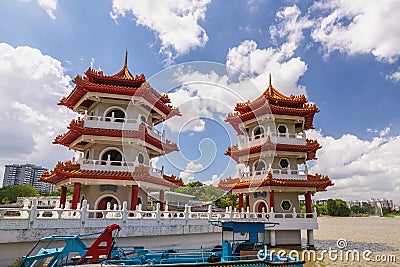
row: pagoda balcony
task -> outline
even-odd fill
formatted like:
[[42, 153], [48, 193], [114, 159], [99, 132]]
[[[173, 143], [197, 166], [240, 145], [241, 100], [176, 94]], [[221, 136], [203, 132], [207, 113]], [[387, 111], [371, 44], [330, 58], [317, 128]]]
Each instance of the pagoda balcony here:
[[123, 161], [99, 160], [85, 159], [79, 159], [78, 162], [80, 165], [80, 169], [85, 170], [96, 170], [113, 171], [134, 172], [136, 167], [143, 166], [149, 169], [149, 175], [155, 177], [159, 178], [163, 178], [163, 170], [158, 169], [144, 164], [141, 164], [137, 161], [133, 162]]
[[306, 145], [306, 137], [305, 133], [298, 133], [294, 134], [286, 133], [279, 133], [267, 131], [267, 133], [259, 134], [261, 135], [250, 136], [246, 138], [239, 139], [239, 149], [243, 149], [255, 146], [261, 145], [270, 140], [270, 142], [278, 144], [303, 145]]
[[271, 172], [272, 176], [272, 178], [277, 179], [289, 179], [302, 180], [306, 180], [307, 178], [307, 173], [308, 173], [307, 169], [303, 170], [287, 169], [274, 169], [270, 168], [270, 169], [258, 171], [242, 172], [241, 173], [241, 181], [249, 181], [262, 180], [266, 178], [268, 174], [269, 170]]
[[90, 116], [86, 112], [83, 118], [84, 122], [84, 127], [88, 128], [107, 129], [116, 130], [135, 131], [139, 131], [139, 127], [141, 124], [145, 125], [147, 131], [151, 136], [164, 142], [165, 142], [165, 132], [161, 132], [156, 129], [152, 126], [148, 124], [143, 122], [139, 117], [137, 119], [115, 118], [113, 112], [111, 117], [101, 116]]

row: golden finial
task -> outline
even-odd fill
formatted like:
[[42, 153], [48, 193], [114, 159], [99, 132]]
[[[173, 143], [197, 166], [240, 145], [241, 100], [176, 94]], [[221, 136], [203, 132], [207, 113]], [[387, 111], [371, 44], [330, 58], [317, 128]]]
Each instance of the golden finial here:
[[272, 76], [270, 72], [269, 75], [269, 87], [272, 87]]
[[124, 62], [124, 68], [127, 68], [127, 64], [128, 52], [126, 48], [126, 52]]

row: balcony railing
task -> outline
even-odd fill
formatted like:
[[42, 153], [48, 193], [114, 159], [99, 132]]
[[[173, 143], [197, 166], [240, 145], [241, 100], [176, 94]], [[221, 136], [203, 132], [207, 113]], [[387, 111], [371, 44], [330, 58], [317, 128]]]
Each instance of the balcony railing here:
[[78, 162], [82, 170], [98, 170], [115, 171], [119, 171], [134, 172], [136, 167], [141, 165], [149, 168], [149, 175], [160, 178], [163, 178], [163, 170], [158, 169], [144, 164], [140, 164], [137, 160], [135, 162], [121, 161], [102, 160], [84, 159], [79, 159]]
[[261, 180], [265, 179], [270, 170], [272, 174], [272, 178], [281, 179], [289, 179], [306, 180], [307, 178], [307, 169], [303, 170], [285, 169], [274, 169], [270, 168], [270, 169], [258, 171], [242, 172], [241, 175], [241, 181], [250, 181]]
[[84, 127], [90, 128], [109, 129], [117, 130], [138, 131], [139, 129], [139, 125], [144, 124], [147, 129], [148, 133], [155, 138], [165, 141], [165, 133], [159, 131], [152, 126], [148, 124], [143, 122], [139, 116], [137, 119], [115, 118], [113, 113], [111, 117], [101, 116], [91, 116], [86, 113], [83, 118], [84, 122]]
[[298, 145], [306, 145], [306, 135], [303, 133], [289, 134], [291, 133], [279, 133], [268, 131], [267, 132], [259, 135], [253, 136], [249, 136], [246, 138], [239, 139], [239, 148], [242, 149], [247, 148], [253, 146], [261, 145], [261, 144], [265, 143], [268, 137], [273, 143], [285, 144]]

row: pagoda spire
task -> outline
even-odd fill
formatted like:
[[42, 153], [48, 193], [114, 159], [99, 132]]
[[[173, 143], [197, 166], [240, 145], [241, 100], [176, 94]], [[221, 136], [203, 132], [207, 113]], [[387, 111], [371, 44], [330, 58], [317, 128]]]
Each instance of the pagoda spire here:
[[269, 81], [268, 92], [271, 97], [273, 94], [272, 79], [272, 75], [273, 74], [269, 73]]
[[128, 52], [127, 48], [126, 51], [125, 55], [123, 68], [127, 68], [128, 53]]
[[128, 51], [126, 48], [126, 50], [123, 67], [122, 66], [121, 70], [113, 75], [111, 75], [111, 77], [123, 79], [135, 79], [133, 75], [130, 72], [127, 65], [128, 57]]

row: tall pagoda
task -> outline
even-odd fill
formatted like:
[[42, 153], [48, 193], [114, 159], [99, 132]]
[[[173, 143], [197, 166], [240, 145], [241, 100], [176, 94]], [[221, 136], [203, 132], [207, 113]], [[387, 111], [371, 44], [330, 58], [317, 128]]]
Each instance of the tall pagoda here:
[[137, 205], [142, 204], [145, 209], [147, 202], [147, 193], [152, 192], [159, 192], [159, 200], [163, 209], [164, 192], [175, 188], [183, 184], [182, 180], [172, 176], [166, 176], [163, 171], [153, 168], [150, 164], [150, 159], [178, 150], [177, 145], [165, 139], [165, 134], [156, 130], [154, 126], [173, 116], [180, 115], [179, 110], [171, 106], [169, 96], [160, 94], [149, 85], [144, 75], [132, 75], [127, 66], [127, 52], [123, 66], [116, 74], [108, 76], [91, 68], [86, 71], [84, 77], [77, 75], [73, 81], [75, 86], [71, 93], [58, 103], [82, 115], [83, 119], [72, 120], [66, 133], [56, 137], [53, 143], [63, 145], [75, 151], [81, 152], [81, 157], [76, 161], [59, 162], [52, 171], [42, 175], [41, 181], [51, 183], [61, 188], [60, 204], [65, 208], [67, 188], [73, 188], [72, 209], [76, 209], [85, 198], [94, 209], [105, 210], [108, 202], [112, 209], [115, 205], [120, 207], [125, 200], [131, 210], [135, 210]]
[[[300, 203], [299, 196], [304, 196], [306, 213], [312, 215], [312, 195], [320, 191], [325, 191], [327, 187], [333, 185], [329, 178], [318, 174], [312, 175], [308, 173], [307, 161], [316, 159], [316, 153], [321, 147], [316, 140], [310, 140], [306, 138], [305, 130], [313, 129], [313, 116], [320, 111], [315, 105], [309, 103], [304, 95], [296, 96], [285, 96], [272, 86], [270, 75], [269, 86], [262, 95], [252, 102], [238, 103], [235, 108], [235, 113], [229, 114], [226, 120], [236, 131], [239, 137], [239, 144], [228, 148], [225, 154], [230, 156], [238, 163], [243, 163], [246, 169], [241, 171], [239, 177], [221, 180], [218, 187], [238, 195], [239, 210], [248, 209], [254, 212], [270, 212], [281, 213], [282, 218], [289, 218], [284, 214], [296, 212], [300, 212]], [[280, 244], [284, 244], [286, 240], [293, 240], [287, 243], [299, 244], [301, 237], [301, 225], [296, 229], [292, 229], [277, 232], [276, 237]]]

